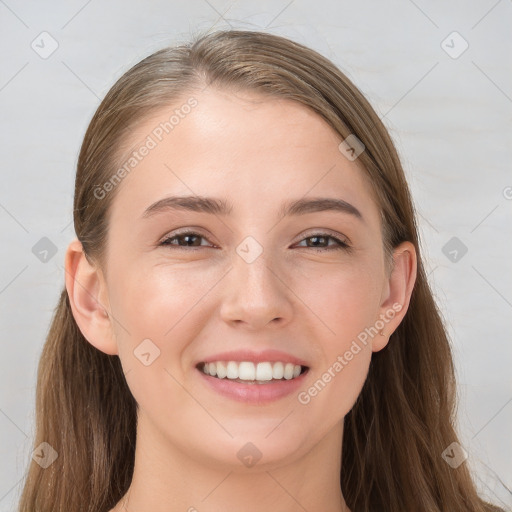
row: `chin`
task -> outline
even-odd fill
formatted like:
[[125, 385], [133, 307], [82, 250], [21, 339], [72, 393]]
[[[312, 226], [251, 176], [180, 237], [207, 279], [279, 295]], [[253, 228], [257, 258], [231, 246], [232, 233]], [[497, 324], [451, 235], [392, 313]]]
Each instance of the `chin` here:
[[[248, 469], [255, 470], [266, 470], [291, 463], [300, 457], [310, 449], [305, 442], [303, 429], [301, 438], [290, 435], [289, 429], [278, 428], [271, 434], [265, 423], [265, 428], [247, 428], [245, 434], [231, 438], [227, 435], [209, 439], [208, 446], [197, 447], [197, 452], [202, 452], [201, 459], [209, 458], [217, 470], [220, 463], [230, 470], [244, 472]], [[273, 428], [278, 424], [274, 423]]]

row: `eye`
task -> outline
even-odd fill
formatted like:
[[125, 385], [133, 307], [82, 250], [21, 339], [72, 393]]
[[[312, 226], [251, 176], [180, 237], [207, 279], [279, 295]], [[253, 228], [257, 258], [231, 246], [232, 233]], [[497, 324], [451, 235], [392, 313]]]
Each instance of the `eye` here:
[[[313, 249], [319, 252], [342, 249], [349, 250], [350, 246], [347, 242], [333, 235], [325, 233], [316, 233], [303, 239], [301, 243], [305, 241], [307, 245], [302, 247]], [[201, 239], [208, 241], [203, 235], [192, 231], [187, 231], [178, 234], [174, 234], [165, 238], [160, 242], [159, 246], [171, 246], [180, 249], [190, 247], [190, 248], [201, 247], [209, 247], [201, 243]], [[309, 245], [309, 240], [314, 245]], [[333, 244], [329, 244], [329, 241], [333, 241]]]
[[[200, 241], [200, 239], [207, 240], [205, 237], [198, 233], [190, 231], [187, 231], [167, 237], [162, 240], [159, 245], [164, 246], [172, 246], [177, 248], [192, 247], [199, 247], [203, 246]], [[173, 241], [178, 241], [178, 243], [173, 243]]]
[[[316, 233], [303, 239], [301, 243], [305, 241], [307, 245], [303, 247], [311, 248], [320, 252], [325, 251], [344, 249], [346, 250], [350, 249], [349, 244], [337, 237], [330, 234], [324, 233]], [[329, 245], [329, 240], [333, 240], [335, 244]], [[307, 241], [311, 241], [313, 245], [309, 245]]]

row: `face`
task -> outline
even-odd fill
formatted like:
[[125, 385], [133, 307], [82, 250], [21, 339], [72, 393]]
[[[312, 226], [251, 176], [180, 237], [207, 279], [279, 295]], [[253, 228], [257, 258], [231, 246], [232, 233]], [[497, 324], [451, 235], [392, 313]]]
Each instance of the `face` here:
[[[350, 411], [366, 379], [372, 352], [383, 348], [385, 338], [375, 332], [381, 329], [380, 316], [391, 317], [389, 301], [390, 287], [384, 259], [379, 211], [362, 168], [339, 152], [340, 138], [321, 117], [292, 101], [271, 99], [251, 93], [235, 94], [209, 89], [193, 95], [198, 103], [166, 133], [154, 130], [173, 115], [174, 105], [140, 124], [129, 143], [138, 148], [150, 136], [156, 143], [119, 185], [110, 213], [104, 297], [113, 319], [112, 353], [118, 353], [131, 391], [139, 406], [139, 428], [168, 444], [212, 466], [238, 465], [247, 454], [261, 458], [257, 465], [294, 461], [331, 434], [341, 434], [343, 417]], [[253, 362], [259, 377], [279, 376], [281, 362], [301, 365], [301, 376], [248, 384], [205, 374], [200, 363], [218, 361]], [[225, 370], [243, 372], [243, 380], [251, 377], [252, 365], [229, 364]], [[188, 196], [190, 201], [159, 203], [164, 198]], [[198, 196], [220, 206], [216, 210], [198, 202]], [[289, 209], [295, 201], [302, 201], [302, 208]], [[332, 202], [306, 203], [315, 199], [328, 199]], [[214, 373], [212, 364], [205, 371]]]

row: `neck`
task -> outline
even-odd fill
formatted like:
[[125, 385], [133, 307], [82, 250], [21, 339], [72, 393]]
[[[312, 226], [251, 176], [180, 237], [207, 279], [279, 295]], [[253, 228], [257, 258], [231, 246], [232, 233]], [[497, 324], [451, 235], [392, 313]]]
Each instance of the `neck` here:
[[259, 512], [266, 510], [289, 512], [320, 510], [324, 512], [350, 512], [344, 501], [340, 488], [341, 448], [343, 424], [339, 423], [316, 445], [303, 457], [283, 464], [278, 462], [261, 465], [256, 464], [250, 468], [207, 462], [199, 456], [194, 457], [159, 437], [146, 419], [140, 418], [138, 425], [134, 472], [129, 490], [112, 512], [207, 512], [220, 510], [229, 511]]

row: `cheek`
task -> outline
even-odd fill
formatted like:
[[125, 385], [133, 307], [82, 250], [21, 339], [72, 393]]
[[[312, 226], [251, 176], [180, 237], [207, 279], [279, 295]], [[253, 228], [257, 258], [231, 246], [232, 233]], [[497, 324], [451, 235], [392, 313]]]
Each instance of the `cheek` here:
[[172, 267], [166, 270], [156, 267], [145, 271], [139, 268], [128, 271], [118, 279], [120, 286], [114, 285], [116, 306], [120, 316], [123, 316], [135, 332], [146, 329], [160, 337], [173, 326], [174, 320], [182, 316], [187, 305], [196, 298], [200, 292], [201, 284], [200, 280], [191, 273], [172, 269]]
[[321, 362], [311, 369], [311, 374], [304, 386], [297, 395], [297, 400], [301, 407], [306, 421], [319, 426], [314, 432], [315, 437], [321, 438], [345, 417], [353, 407], [362, 390], [367, 377], [372, 354], [371, 345], [360, 341], [353, 333], [357, 333], [364, 322], [363, 314], [358, 317], [348, 318], [346, 322], [338, 322], [336, 336], [323, 336], [323, 344], [324, 354]]
[[337, 350], [343, 349], [343, 343], [355, 337], [366, 328], [374, 324], [377, 319], [380, 295], [380, 275], [377, 268], [369, 262], [354, 260], [345, 264], [326, 266], [312, 265], [302, 271], [299, 279], [295, 279], [297, 294], [310, 309], [314, 312], [319, 323], [324, 323], [325, 339], [332, 340], [327, 346]]
[[[207, 314], [204, 310], [205, 296], [214, 284], [204, 272], [176, 266], [154, 266], [145, 270], [139, 265], [130, 270], [117, 270], [117, 276], [112, 273], [111, 296], [111, 306], [116, 319], [114, 323], [119, 350], [119, 355], [130, 390], [141, 407], [147, 411], [154, 411], [162, 420], [166, 414], [170, 425], [177, 418], [173, 415], [191, 405], [180, 384], [185, 381], [186, 363], [182, 357], [189, 343], [200, 334], [201, 326], [195, 319], [206, 318]], [[172, 403], [172, 408], [161, 407], [166, 403]]]
[[326, 424], [327, 429], [346, 415], [351, 409], [360, 393], [366, 379], [371, 359], [371, 348], [367, 345], [355, 343], [350, 344], [334, 354], [325, 365], [314, 370], [306, 385], [299, 393], [297, 397], [299, 403], [309, 409], [309, 415], [318, 416], [318, 421], [322, 417]]
[[113, 312], [116, 318], [115, 326], [117, 339], [120, 343], [120, 353], [132, 351], [145, 339], [151, 339], [159, 348], [162, 355], [168, 354], [167, 361], [176, 359], [188, 341], [194, 337], [196, 329], [200, 329], [198, 322], [191, 321], [192, 318], [203, 317], [202, 311], [206, 302], [205, 297], [219, 279], [218, 272], [196, 268], [191, 264], [185, 268], [179, 265], [154, 265], [146, 269], [136, 264], [130, 270], [126, 270], [127, 266], [119, 266], [116, 274], [112, 275], [110, 299]]
[[[335, 422], [348, 413], [358, 397], [366, 379], [372, 354], [371, 345], [371, 329], [378, 317], [379, 297], [379, 273], [375, 266], [361, 261], [356, 263], [336, 266], [328, 271], [310, 268], [308, 272], [303, 274], [298, 282], [304, 283], [300, 293], [303, 300], [316, 315], [317, 321], [312, 333], [319, 341], [322, 353], [321, 363], [313, 370], [307, 386], [298, 397], [299, 403], [312, 408], [309, 412], [318, 411], [329, 411], [330, 421]], [[317, 286], [311, 287], [312, 282]]]

